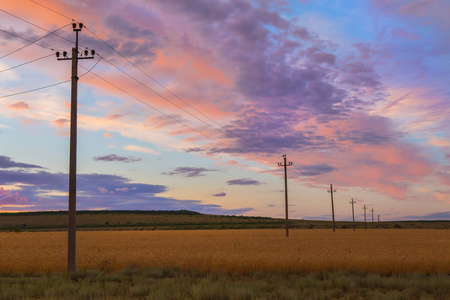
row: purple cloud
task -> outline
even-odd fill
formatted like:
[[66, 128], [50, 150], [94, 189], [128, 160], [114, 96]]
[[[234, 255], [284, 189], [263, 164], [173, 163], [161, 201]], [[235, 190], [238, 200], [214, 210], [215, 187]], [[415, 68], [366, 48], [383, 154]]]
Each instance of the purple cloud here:
[[213, 172], [218, 170], [216, 170], [203, 168], [191, 167], [178, 167], [174, 170], [175, 171], [162, 173], [162, 174], [167, 175], [173, 176], [174, 175], [181, 175], [185, 177], [194, 177], [205, 176], [204, 172]]
[[263, 184], [262, 182], [255, 180], [254, 180], [247, 178], [243, 178], [241, 179], [230, 180], [226, 182], [228, 183], [226, 184], [231, 185], [258, 185]]
[[33, 165], [32, 164], [18, 163], [13, 161], [8, 157], [4, 156], [0, 156], [0, 168], [38, 168], [42, 168], [41, 166]]
[[404, 220], [446, 220], [446, 221], [450, 220], [450, 211], [445, 211], [447, 212], [438, 212], [425, 215], [411, 215], [405, 216], [400, 219]]
[[[98, 209], [121, 210], [190, 210], [210, 214], [242, 214], [252, 210], [252, 208], [224, 209], [220, 205], [204, 204], [198, 200], [181, 200], [165, 197], [158, 197], [157, 194], [167, 191], [167, 186], [147, 184], [131, 183], [129, 179], [120, 176], [100, 174], [78, 174], [77, 179], [77, 209], [82, 210]], [[27, 205], [22, 210], [30, 210], [31, 206], [33, 211], [54, 210], [66, 210], [68, 206], [68, 196], [61, 196], [60, 194], [68, 193], [68, 175], [60, 173], [39, 172], [35, 173], [26, 173], [18, 171], [0, 170], [0, 185], [17, 185], [21, 189], [17, 191], [0, 189], [0, 204], [3, 210], [13, 209], [18, 210], [17, 206], [9, 209], [8, 205]]]
[[93, 158], [93, 160], [97, 161], [101, 161], [116, 162], [114, 161], [120, 162], [124, 162], [126, 163], [131, 162], [135, 162], [143, 160], [141, 158], [131, 157], [132, 156], [126, 157], [121, 157], [114, 154], [109, 154], [111, 155], [102, 156], [98, 156]]
[[226, 193], [225, 192], [221, 192], [219, 193], [213, 194], [214, 197], [225, 197], [226, 195]]
[[331, 172], [337, 170], [337, 169], [331, 166], [324, 164], [317, 164], [315, 165], [302, 165], [299, 167], [305, 175], [310, 176], [315, 176]]

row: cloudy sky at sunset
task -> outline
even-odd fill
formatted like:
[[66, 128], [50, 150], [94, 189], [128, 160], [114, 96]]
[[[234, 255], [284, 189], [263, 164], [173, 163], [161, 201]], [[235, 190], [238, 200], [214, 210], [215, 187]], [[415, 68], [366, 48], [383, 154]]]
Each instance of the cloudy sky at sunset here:
[[78, 107], [78, 128], [77, 209], [140, 210], [189, 210], [214, 214], [284, 217], [284, 190], [283, 153], [294, 164], [288, 168], [289, 213], [292, 218], [331, 219], [330, 183], [335, 190], [336, 220], [351, 220], [351, 197], [356, 201], [356, 218], [362, 220], [364, 204], [383, 220], [426, 219], [450, 219], [450, 2], [446, 0], [301, 0], [291, 1], [273, 0], [164, 0], [14, 0], [0, 3], [0, 212], [55, 210], [67, 210], [68, 190], [71, 61], [56, 59], [55, 51], [71, 53], [75, 38], [71, 22], [82, 22], [85, 26], [79, 34], [80, 50], [96, 50], [95, 58], [79, 60]]

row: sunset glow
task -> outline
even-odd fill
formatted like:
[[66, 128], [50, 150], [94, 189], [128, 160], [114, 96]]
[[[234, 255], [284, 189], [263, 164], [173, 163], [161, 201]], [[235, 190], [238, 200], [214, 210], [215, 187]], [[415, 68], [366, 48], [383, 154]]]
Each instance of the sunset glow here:
[[114, 1], [17, 0], [3, 1], [0, 9], [0, 212], [55, 210], [67, 210], [68, 190], [71, 62], [56, 60], [55, 51], [71, 53], [75, 38], [71, 25], [72, 19], [85, 25], [79, 36], [80, 50], [95, 49], [95, 59], [80, 60], [78, 74], [78, 130], [77, 209], [140, 210], [188, 210], [215, 214], [284, 217], [284, 172], [278, 165], [284, 153], [294, 165], [288, 168], [290, 217], [300, 219], [331, 219], [330, 196], [327, 192], [331, 182], [336, 189], [335, 210], [337, 220], [351, 220], [351, 197], [356, 200], [357, 219], [362, 220], [363, 205], [373, 208], [381, 220], [430, 219], [450, 219], [450, 84], [449, 0], [410, 0], [388, 1], [369, 0], [305, 1], [224, 0]]

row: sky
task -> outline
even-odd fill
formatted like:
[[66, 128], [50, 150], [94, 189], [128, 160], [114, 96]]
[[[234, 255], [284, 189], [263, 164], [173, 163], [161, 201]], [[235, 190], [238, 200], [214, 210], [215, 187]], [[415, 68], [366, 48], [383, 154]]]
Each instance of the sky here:
[[[368, 219], [393, 220], [450, 219], [450, 83], [450, 2], [446, 0], [309, 0], [286, 1], [248, 0], [168, 0], [164, 1], [140, 0], [18, 0], [0, 2], [0, 212], [68, 210], [69, 143], [71, 87], [71, 60], [57, 60], [56, 52], [71, 54], [76, 38], [71, 23], [84, 23], [78, 35], [80, 58], [78, 65], [77, 210], [191, 210], [208, 214], [285, 217], [285, 199], [283, 155], [293, 164], [287, 168], [290, 219], [331, 219], [330, 183], [332, 185], [336, 220], [351, 220], [352, 214], [350, 200], [355, 199], [355, 219], [363, 221], [365, 204]], [[87, 59], [83, 50], [96, 50], [92, 59]]]

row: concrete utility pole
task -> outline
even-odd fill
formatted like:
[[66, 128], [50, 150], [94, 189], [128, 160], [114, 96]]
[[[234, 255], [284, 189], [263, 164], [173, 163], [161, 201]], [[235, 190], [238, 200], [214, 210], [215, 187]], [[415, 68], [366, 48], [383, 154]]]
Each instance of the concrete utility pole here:
[[368, 207], [367, 208], [365, 204], [363, 208], [364, 210], [364, 224], [365, 230], [367, 230], [366, 217], [366, 210]]
[[286, 225], [286, 237], [289, 237], [289, 233], [288, 214], [288, 200], [287, 181], [287, 166], [292, 166], [292, 162], [287, 163], [286, 160], [286, 155], [287, 154], [283, 155], [284, 161], [284, 163], [278, 163], [278, 166], [284, 166], [285, 184], [285, 207]]
[[333, 190], [333, 187], [331, 183], [330, 185], [330, 190], [327, 191], [330, 193], [331, 193], [331, 197], [332, 213], [332, 220], [333, 228], [333, 232], [335, 232], [335, 224], [334, 207], [333, 196], [333, 192], [336, 192], [336, 190]]
[[353, 197], [349, 203], [353, 204], [352, 205], [352, 209], [353, 225], [353, 231], [355, 231], [355, 224], [354, 209], [354, 203], [356, 203], [353, 199]]
[[374, 208], [371, 209], [372, 215], [372, 228], [374, 228]]
[[94, 51], [85, 50], [79, 58], [78, 45], [78, 33], [83, 27], [83, 23], [72, 23], [73, 29], [76, 33], [75, 46], [72, 50], [72, 58], [67, 57], [67, 53], [65, 50], [62, 54], [62, 59], [60, 52], [56, 52], [57, 60], [72, 60], [71, 92], [71, 109], [70, 132], [70, 155], [69, 178], [69, 203], [68, 207], [69, 213], [68, 238], [68, 272], [75, 272], [76, 268], [76, 169], [77, 147], [77, 93], [78, 71], [78, 59], [93, 59]]

